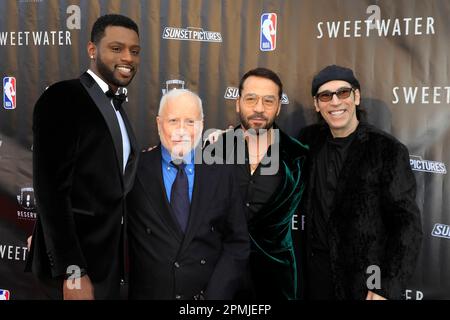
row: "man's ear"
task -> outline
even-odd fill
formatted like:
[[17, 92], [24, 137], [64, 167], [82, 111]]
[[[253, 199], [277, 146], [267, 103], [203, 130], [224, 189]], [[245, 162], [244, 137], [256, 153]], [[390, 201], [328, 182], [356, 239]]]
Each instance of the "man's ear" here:
[[280, 100], [280, 102], [278, 108], [278, 110], [276, 114], [277, 118], [279, 114], [280, 113], [282, 104]]
[[236, 100], [235, 105], [236, 113], [240, 113], [240, 107], [239, 103], [240, 97], [238, 96]]
[[361, 101], [360, 93], [359, 89], [355, 89], [354, 93], [355, 97], [354, 102], [355, 100], [355, 105], [358, 106], [360, 105], [360, 99]]
[[95, 44], [93, 42], [89, 41], [87, 45], [87, 52], [90, 59], [94, 59], [96, 57], [96, 53], [97, 49]]
[[316, 112], [320, 112], [320, 108], [318, 107], [318, 103], [316, 98], [313, 98], [313, 101]]
[[160, 134], [161, 122], [162, 120], [160, 116], [158, 115], [156, 118], [157, 127], [158, 131], [158, 134]]

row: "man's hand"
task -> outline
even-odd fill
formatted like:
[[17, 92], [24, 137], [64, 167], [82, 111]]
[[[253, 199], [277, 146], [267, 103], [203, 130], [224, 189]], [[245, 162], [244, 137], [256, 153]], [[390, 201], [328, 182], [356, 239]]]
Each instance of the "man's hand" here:
[[387, 299], [381, 296], [376, 294], [371, 291], [368, 291], [368, 293], [366, 299], [367, 300], [387, 300]]
[[148, 147], [147, 149], [143, 149], [142, 152], [148, 152], [156, 148], [158, 146], [156, 145], [154, 146]]
[[217, 129], [217, 130], [209, 134], [207, 138], [205, 140], [203, 144], [203, 146], [204, 148], [207, 142], [208, 142], [211, 144], [216, 143], [219, 138], [222, 134], [233, 129], [234, 128], [233, 125], [229, 125], [228, 128], [229, 129], [223, 130]]
[[[63, 300], [94, 300], [94, 289], [90, 279], [87, 274], [79, 278], [64, 280], [63, 285]], [[79, 283], [76, 282], [79, 281]]]
[[27, 239], [27, 247], [28, 251], [30, 251], [32, 239], [32, 236], [29, 236]]

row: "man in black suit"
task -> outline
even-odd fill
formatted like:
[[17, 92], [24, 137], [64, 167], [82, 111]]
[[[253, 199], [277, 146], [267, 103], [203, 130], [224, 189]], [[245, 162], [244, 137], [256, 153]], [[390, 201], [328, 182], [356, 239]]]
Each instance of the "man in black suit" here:
[[128, 234], [130, 249], [130, 281], [129, 286], [131, 299], [232, 299], [239, 285], [246, 266], [249, 253], [249, 241], [244, 212], [239, 197], [239, 189], [234, 181], [233, 170], [231, 166], [217, 164], [206, 165], [201, 161], [202, 152], [199, 148], [203, 126], [203, 116], [201, 99], [195, 94], [185, 89], [171, 90], [161, 100], [157, 120], [158, 129], [161, 144], [152, 150], [141, 154], [135, 184], [127, 199], [127, 206], [129, 211]]
[[419, 209], [415, 202], [416, 182], [410, 166], [407, 148], [395, 138], [362, 121], [360, 84], [350, 69], [334, 65], [322, 69], [313, 79], [312, 92], [315, 109], [320, 115], [321, 123], [303, 129], [298, 140], [309, 145], [310, 149], [306, 164], [307, 186], [302, 203], [302, 212], [306, 215], [307, 253], [306, 266], [307, 298], [313, 300], [354, 299], [380, 300], [401, 298], [407, 284], [414, 271], [420, 248], [422, 235]]
[[27, 270], [33, 272], [41, 281], [48, 296], [55, 299], [101, 299], [118, 298], [123, 266], [123, 219], [125, 212], [125, 196], [132, 187], [137, 163], [136, 140], [125, 112], [121, 107], [124, 97], [117, 94], [119, 88], [129, 84], [137, 71], [140, 51], [138, 27], [131, 19], [120, 15], [104, 15], [95, 22], [87, 48], [90, 59], [90, 68], [78, 79], [60, 82], [49, 87], [38, 100], [34, 109], [33, 124], [34, 147], [33, 152], [33, 171], [38, 213], [27, 263]]

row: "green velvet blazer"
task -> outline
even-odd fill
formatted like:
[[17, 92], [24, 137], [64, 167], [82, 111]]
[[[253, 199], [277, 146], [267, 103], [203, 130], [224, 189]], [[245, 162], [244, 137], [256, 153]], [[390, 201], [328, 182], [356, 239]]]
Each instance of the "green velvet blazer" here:
[[280, 163], [279, 170], [282, 170], [283, 179], [277, 191], [273, 194], [272, 198], [265, 207], [248, 221], [248, 225], [252, 249], [250, 257], [251, 272], [257, 298], [282, 299], [297, 299], [297, 266], [294, 251], [294, 245], [292, 237], [292, 217], [297, 211], [304, 188], [302, 167], [306, 159], [307, 147], [280, 130]]
[[[248, 226], [251, 244], [250, 265], [249, 263], [250, 280], [248, 286], [252, 287], [254, 298], [258, 299], [277, 300], [298, 299], [297, 280], [297, 266], [292, 235], [292, 219], [298, 208], [304, 188], [302, 167], [306, 160], [308, 147], [281, 131], [275, 123], [274, 128], [279, 130], [279, 168], [282, 174], [282, 182], [265, 207], [248, 219]], [[229, 153], [225, 152], [225, 157], [229, 158]], [[228, 140], [226, 133], [222, 137]]]

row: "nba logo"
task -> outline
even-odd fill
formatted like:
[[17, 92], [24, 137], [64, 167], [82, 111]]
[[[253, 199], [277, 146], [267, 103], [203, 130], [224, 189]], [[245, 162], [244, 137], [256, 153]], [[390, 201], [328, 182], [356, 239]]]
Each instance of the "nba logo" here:
[[260, 51], [272, 51], [276, 49], [276, 44], [277, 22], [277, 15], [274, 13], [263, 13], [261, 16], [261, 21], [260, 44]]
[[10, 292], [7, 290], [0, 289], [0, 300], [10, 300]]
[[16, 107], [16, 79], [13, 77], [4, 77], [3, 82], [3, 88], [4, 92], [3, 97], [4, 108], [7, 109], [15, 109]]

